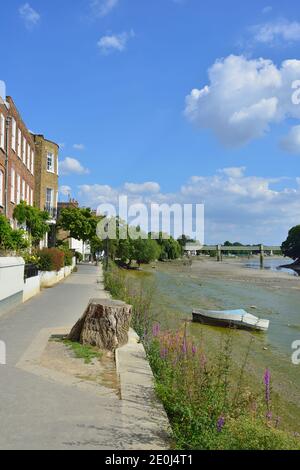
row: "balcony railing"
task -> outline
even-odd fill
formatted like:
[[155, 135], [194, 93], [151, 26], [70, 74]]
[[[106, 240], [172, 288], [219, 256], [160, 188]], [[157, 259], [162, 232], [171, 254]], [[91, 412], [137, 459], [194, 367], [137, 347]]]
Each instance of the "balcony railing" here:
[[45, 207], [45, 211], [48, 212], [49, 215], [52, 220], [56, 220], [57, 218], [57, 208], [52, 206], [50, 203], [46, 203]]

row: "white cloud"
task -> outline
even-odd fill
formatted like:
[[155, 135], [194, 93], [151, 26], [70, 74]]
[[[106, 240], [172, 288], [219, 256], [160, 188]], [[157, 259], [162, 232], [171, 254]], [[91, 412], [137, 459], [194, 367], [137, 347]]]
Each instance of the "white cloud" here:
[[286, 151], [286, 152], [294, 154], [299, 154], [300, 156], [300, 125], [296, 125], [298, 126], [293, 126], [288, 135], [284, 137], [281, 141], [281, 146], [282, 150]]
[[261, 24], [254, 26], [250, 29], [254, 37], [254, 41], [260, 43], [268, 44], [272, 44], [277, 41], [284, 42], [282, 41], [291, 42], [295, 42], [300, 40], [300, 23], [296, 21], [289, 21], [285, 19], [274, 21]]
[[80, 175], [81, 174], [85, 174], [89, 173], [89, 170], [83, 167], [80, 162], [76, 159], [68, 157], [67, 157], [62, 161], [61, 161], [59, 165], [60, 173], [63, 175], [76, 174]]
[[90, 4], [92, 15], [96, 17], [103, 17], [110, 13], [118, 4], [120, 0], [92, 0]]
[[40, 14], [35, 10], [31, 7], [29, 3], [26, 3], [19, 7], [19, 14], [22, 19], [24, 22], [27, 29], [31, 29], [39, 23], [40, 19]]
[[271, 13], [273, 11], [273, 7], [271, 6], [267, 6], [263, 8], [262, 13], [265, 14]]
[[[221, 243], [228, 239], [248, 243], [280, 244], [285, 238], [290, 227], [299, 223], [300, 205], [300, 177], [289, 181], [289, 185], [282, 187], [284, 179], [267, 178], [255, 176], [247, 176], [245, 167], [220, 168], [213, 176], [194, 176], [185, 184], [174, 193], [165, 193], [161, 192], [149, 194], [141, 192], [129, 193], [126, 189], [126, 184], [118, 188], [105, 185], [80, 185], [80, 197], [82, 203], [96, 208], [101, 203], [113, 204], [118, 208], [118, 195], [128, 195], [129, 204], [143, 203], [147, 205], [151, 203], [166, 203], [171, 205], [175, 203], [186, 204], [205, 204], [206, 243]], [[279, 181], [281, 189], [277, 189]]]
[[221, 169], [220, 168], [219, 173], [222, 173], [227, 176], [231, 178], [242, 178], [246, 170], [246, 167], [229, 167], [227, 168]]
[[85, 148], [84, 144], [74, 144], [73, 147], [75, 150], [83, 151]]
[[122, 52], [125, 50], [129, 39], [134, 37], [135, 35], [134, 31], [132, 30], [129, 32], [125, 32], [118, 34], [112, 35], [108, 35], [101, 37], [97, 44], [102, 53], [102, 54], [107, 55], [115, 51]]
[[63, 186], [60, 186], [59, 190], [60, 194], [64, 196], [68, 196], [71, 195], [72, 189], [71, 187], [66, 185], [61, 185]]
[[133, 183], [125, 183], [124, 188], [127, 192], [135, 194], [142, 193], [159, 193], [160, 189], [160, 185], [158, 183], [154, 182], [146, 182], [141, 184]]
[[272, 124], [281, 122], [290, 117], [300, 119], [300, 107], [292, 103], [292, 83], [300, 77], [300, 60], [286, 60], [278, 68], [271, 60], [259, 59], [250, 60], [243, 56], [231, 55], [218, 61], [208, 71], [210, 83], [201, 89], [193, 89], [186, 99], [185, 116], [198, 127], [211, 129], [223, 144], [230, 147], [243, 145], [266, 134]]

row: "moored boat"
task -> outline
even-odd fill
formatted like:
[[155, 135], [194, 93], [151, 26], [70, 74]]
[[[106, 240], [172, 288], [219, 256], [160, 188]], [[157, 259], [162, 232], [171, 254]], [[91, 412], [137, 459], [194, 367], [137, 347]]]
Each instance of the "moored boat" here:
[[234, 310], [220, 311], [197, 309], [193, 309], [193, 321], [217, 326], [234, 327], [244, 329], [262, 331], [267, 331], [269, 327], [269, 320], [259, 318], [249, 313], [244, 310]]

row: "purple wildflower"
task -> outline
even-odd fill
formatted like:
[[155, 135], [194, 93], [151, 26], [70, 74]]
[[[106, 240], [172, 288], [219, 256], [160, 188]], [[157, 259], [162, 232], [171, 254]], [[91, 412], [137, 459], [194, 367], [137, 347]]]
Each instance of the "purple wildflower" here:
[[165, 360], [167, 358], [168, 352], [167, 348], [162, 348], [160, 352], [160, 356], [162, 360], [163, 359]]
[[272, 420], [272, 416], [273, 416], [271, 411], [268, 411], [266, 415], [267, 420], [270, 421]]
[[192, 347], [192, 353], [195, 357], [197, 350], [197, 348], [194, 344]]
[[223, 430], [225, 423], [225, 418], [222, 416], [220, 416], [217, 422], [217, 430], [219, 433]]
[[184, 354], [185, 355], [187, 354], [188, 350], [187, 344], [185, 338], [182, 345], [182, 351]]
[[265, 394], [267, 406], [269, 406], [270, 402], [270, 396], [271, 396], [270, 392], [271, 378], [271, 374], [269, 369], [266, 369], [264, 377], [265, 387]]
[[152, 332], [154, 337], [157, 337], [159, 335], [160, 331], [160, 325], [157, 323], [153, 325], [153, 327]]

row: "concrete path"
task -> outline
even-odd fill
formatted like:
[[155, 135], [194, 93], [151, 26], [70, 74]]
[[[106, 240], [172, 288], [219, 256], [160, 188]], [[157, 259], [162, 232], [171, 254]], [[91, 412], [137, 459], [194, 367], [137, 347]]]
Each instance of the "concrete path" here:
[[30, 349], [43, 330], [73, 325], [82, 314], [90, 298], [103, 298], [106, 294], [101, 283], [99, 285], [100, 269], [89, 265], [82, 265], [77, 272], [57, 286], [46, 290], [33, 299], [0, 318], [0, 340], [5, 341], [7, 348], [7, 366], [0, 366], [0, 420], [1, 424], [0, 441], [0, 449], [97, 449], [118, 450], [166, 448], [163, 440], [158, 435], [156, 443], [151, 439], [144, 423], [145, 416], [138, 415], [139, 423], [136, 422], [134, 408], [128, 416], [128, 411], [124, 412], [124, 401], [113, 395], [104, 396], [35, 374], [17, 367]]

